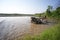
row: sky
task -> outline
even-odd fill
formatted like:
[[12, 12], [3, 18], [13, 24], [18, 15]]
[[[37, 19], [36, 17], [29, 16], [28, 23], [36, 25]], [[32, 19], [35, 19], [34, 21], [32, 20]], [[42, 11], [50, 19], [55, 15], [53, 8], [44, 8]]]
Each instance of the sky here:
[[45, 12], [49, 4], [50, 5], [54, 7], [52, 8], [56, 8], [59, 4], [60, 5], [59, 1], [60, 2], [59, 0], [0, 0], [0, 13], [18, 13], [29, 14], [40, 13]]

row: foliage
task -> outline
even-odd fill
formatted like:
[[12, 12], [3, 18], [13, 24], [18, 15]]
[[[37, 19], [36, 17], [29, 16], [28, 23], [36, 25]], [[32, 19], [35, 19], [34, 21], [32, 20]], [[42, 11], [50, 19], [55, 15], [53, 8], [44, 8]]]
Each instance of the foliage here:
[[52, 6], [48, 6], [47, 11], [46, 9], [46, 14], [47, 16], [51, 16], [51, 14]]
[[45, 13], [37, 13], [33, 16], [40, 17], [45, 16]]
[[34, 14], [36, 15], [34, 16], [41, 17], [41, 14]]
[[52, 6], [48, 6], [48, 7], [45, 13], [38, 13], [34, 15], [40, 17], [45, 16], [57, 19], [59, 19], [60, 15], [60, 7], [57, 7], [56, 10], [51, 10], [54, 8]]
[[51, 11], [49, 7], [48, 8], [46, 11], [46, 16], [57, 19], [59, 19], [60, 15], [60, 7], [57, 7], [56, 10]]

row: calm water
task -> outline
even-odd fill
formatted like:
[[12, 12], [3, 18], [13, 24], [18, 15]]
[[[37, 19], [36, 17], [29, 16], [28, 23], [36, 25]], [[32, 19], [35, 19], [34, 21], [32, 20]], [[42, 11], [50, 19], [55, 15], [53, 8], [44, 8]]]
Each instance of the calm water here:
[[0, 17], [0, 40], [11, 40], [20, 36], [23, 35], [23, 34], [28, 32], [30, 27], [31, 22], [30, 21], [30, 17]]

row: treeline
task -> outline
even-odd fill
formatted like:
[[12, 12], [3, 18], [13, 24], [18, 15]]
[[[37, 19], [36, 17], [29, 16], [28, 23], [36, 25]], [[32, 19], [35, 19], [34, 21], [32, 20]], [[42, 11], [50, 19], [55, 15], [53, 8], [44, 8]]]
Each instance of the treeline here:
[[47, 10], [46, 11], [46, 16], [57, 19], [59, 19], [60, 15], [60, 7], [58, 7], [54, 10], [51, 9], [53, 9], [52, 6], [48, 6]]
[[1, 17], [10, 16], [33, 16], [33, 14], [4, 14], [0, 13], [0, 17], [3, 16]]
[[44, 13], [39, 13], [37, 14], [36, 12], [35, 16], [40, 16], [38, 17], [45, 16], [52, 18], [59, 19], [60, 15], [60, 7], [57, 7], [54, 11], [52, 6], [48, 6], [48, 7]]

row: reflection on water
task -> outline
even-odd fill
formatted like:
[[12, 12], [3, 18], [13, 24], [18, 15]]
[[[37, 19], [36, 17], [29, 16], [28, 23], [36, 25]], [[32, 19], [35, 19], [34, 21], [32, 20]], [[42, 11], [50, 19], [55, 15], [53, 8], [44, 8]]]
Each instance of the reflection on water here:
[[30, 27], [30, 17], [0, 17], [0, 40], [12, 40], [12, 39], [20, 36], [27, 32], [28, 32], [28, 31]]
[[38, 24], [34, 24], [29, 21], [31, 20], [30, 17], [0, 17], [0, 40], [14, 40], [16, 38], [20, 37], [26, 33], [30, 34], [34, 35], [32, 34], [37, 34], [41, 32], [42, 31], [44, 30], [42, 29], [49, 28], [47, 26], [49, 25]]

